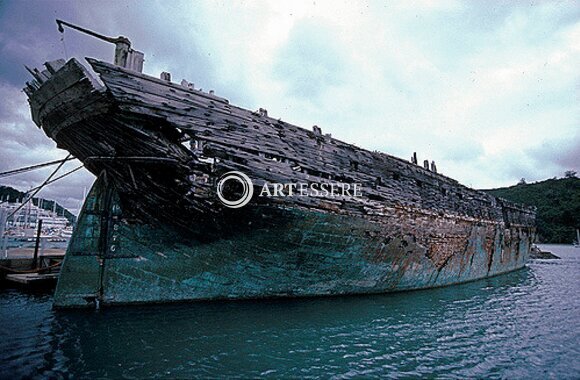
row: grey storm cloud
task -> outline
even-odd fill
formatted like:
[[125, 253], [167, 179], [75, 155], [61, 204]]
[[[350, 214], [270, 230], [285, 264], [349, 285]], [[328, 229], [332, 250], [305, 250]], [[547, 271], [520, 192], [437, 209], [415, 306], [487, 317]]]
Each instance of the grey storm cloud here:
[[[216, 82], [205, 52], [198, 49], [195, 43], [175, 37], [175, 27], [194, 29], [194, 18], [179, 17], [179, 11], [170, 4], [150, 3], [139, 12], [135, 12], [137, 6], [144, 5], [139, 1], [125, 2], [107, 1], [103, 2], [37, 1], [26, 3], [16, 1], [0, 2], [0, 128], [0, 171], [31, 165], [65, 157], [68, 152], [56, 149], [56, 144], [45, 135], [31, 120], [25, 94], [20, 90], [30, 77], [24, 66], [41, 67], [43, 62], [59, 58], [76, 58], [84, 62], [85, 55], [111, 61], [114, 46], [70, 30], [65, 30], [64, 35], [58, 32], [55, 20], [59, 18], [111, 36], [124, 35], [130, 37], [135, 48], [146, 52], [146, 66], [156, 66], [184, 77], [200, 79], [201, 84]], [[93, 175], [84, 169], [47, 187], [38, 195], [48, 198], [54, 198], [73, 211], [77, 210], [85, 189], [89, 187], [94, 179]], [[53, 167], [0, 179], [0, 184], [12, 186], [24, 191], [38, 185], [50, 174]], [[64, 173], [80, 164], [77, 160], [64, 166], [58, 174]], [[174, 59], [177, 52], [188, 57], [187, 61]]]
[[528, 151], [528, 155], [532, 158], [538, 167], [553, 166], [558, 168], [562, 174], [568, 170], [572, 170], [580, 172], [580, 130], [572, 139], [555, 142], [545, 142], [538, 147], [533, 148]]
[[[176, 29], [193, 33], [200, 27], [195, 18], [180, 14], [179, 2], [148, 2], [146, 7], [142, 1], [34, 1], [27, 4], [17, 1], [3, 3], [0, 13], [0, 52], [4, 58], [0, 62], [1, 80], [20, 88], [28, 77], [23, 65], [38, 66], [46, 61], [62, 57], [82, 59], [88, 57], [112, 60], [114, 48], [110, 44], [71, 30], [65, 30], [64, 34], [58, 33], [55, 21], [58, 18], [71, 22], [113, 37], [123, 35], [131, 39], [135, 48], [146, 53], [145, 66], [162, 66], [164, 70], [172, 71], [179, 75], [188, 76], [212, 83], [215, 79], [208, 56], [209, 52], [201, 50], [195, 42], [186, 38], [176, 38]], [[187, 60], [175, 58], [179, 57], [187, 57]]]

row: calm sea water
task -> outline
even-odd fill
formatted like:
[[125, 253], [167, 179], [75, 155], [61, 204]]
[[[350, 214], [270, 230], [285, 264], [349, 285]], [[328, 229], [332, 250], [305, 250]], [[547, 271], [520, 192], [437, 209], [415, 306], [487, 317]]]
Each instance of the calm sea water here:
[[470, 378], [580, 378], [580, 249], [564, 246], [542, 246], [560, 256], [562, 260], [535, 260], [524, 270], [494, 278], [446, 288], [376, 296], [243, 302], [190, 304], [106, 309], [99, 311], [56, 312], [51, 309], [52, 295], [28, 294], [9, 289], [0, 291], [0, 378], [56, 377], [171, 378], [260, 377], [283, 378], [311, 377], [336, 378], [396, 378], [419, 377]]

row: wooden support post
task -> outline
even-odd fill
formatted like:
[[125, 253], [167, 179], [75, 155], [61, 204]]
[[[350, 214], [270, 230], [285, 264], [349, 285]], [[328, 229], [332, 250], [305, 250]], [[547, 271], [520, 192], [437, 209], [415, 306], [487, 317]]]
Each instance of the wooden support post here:
[[114, 64], [123, 67], [127, 67], [127, 62], [129, 54], [130, 44], [128, 41], [120, 41], [116, 43], [115, 55], [114, 60]]
[[35, 245], [33, 261], [32, 266], [33, 264], [33, 269], [36, 269], [38, 266], [38, 253], [42, 228], [42, 219], [37, 220], [37, 232]]
[[5, 239], [4, 234], [7, 221], [8, 211], [8, 210], [4, 208], [0, 208], [0, 249], [1, 247], [4, 255], [5, 256], [7, 256], [7, 251], [5, 251]]
[[431, 161], [431, 170], [432, 172], [437, 173], [437, 169], [436, 166], [435, 161]]

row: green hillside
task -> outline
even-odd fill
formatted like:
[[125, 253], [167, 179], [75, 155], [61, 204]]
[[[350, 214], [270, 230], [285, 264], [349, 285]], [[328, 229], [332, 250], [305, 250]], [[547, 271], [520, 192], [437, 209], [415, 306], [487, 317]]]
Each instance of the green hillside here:
[[[11, 202], [20, 201], [26, 197], [25, 193], [11, 187], [7, 186], [0, 186], [0, 201], [5, 201], [7, 200]], [[69, 211], [58, 203], [57, 202], [55, 210], [60, 216], [64, 215], [68, 219], [70, 223], [75, 223], [76, 216]], [[55, 201], [51, 200], [44, 199], [42, 203], [42, 209], [49, 210], [53, 210], [54, 205]], [[33, 204], [37, 206], [39, 205], [39, 198], [33, 198]]]
[[521, 183], [512, 187], [484, 190], [496, 196], [512, 201], [537, 207], [537, 222], [539, 241], [545, 243], [559, 243], [570, 244], [576, 239], [576, 229], [580, 227], [580, 179], [573, 176], [565, 178], [551, 179], [531, 184]]

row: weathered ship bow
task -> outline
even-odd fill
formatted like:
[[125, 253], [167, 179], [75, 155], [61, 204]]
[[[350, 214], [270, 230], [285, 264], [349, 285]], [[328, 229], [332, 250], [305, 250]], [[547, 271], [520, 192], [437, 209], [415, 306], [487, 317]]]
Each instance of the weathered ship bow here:
[[[309, 131], [268, 116], [264, 109], [254, 112], [230, 105], [226, 99], [195, 89], [190, 83], [173, 84], [165, 72], [160, 80], [140, 73], [129, 53], [129, 58], [118, 66], [88, 58], [101, 83], [77, 60], [49, 62], [45, 71], [32, 70], [35, 80], [26, 85], [34, 122], [62, 147], [79, 159], [98, 177], [83, 207], [64, 262], [55, 297], [55, 306], [63, 307], [196, 300], [378, 293], [441, 286], [475, 280], [524, 267], [534, 235], [535, 211], [469, 188], [428, 168], [386, 154], [364, 150], [323, 134], [318, 126]], [[251, 179], [254, 195], [244, 207], [227, 208], [215, 192], [221, 176], [232, 171], [244, 173]], [[313, 197], [290, 194], [288, 184], [348, 183], [362, 186], [357, 196], [318, 194]], [[283, 184], [277, 197], [260, 196], [260, 189], [276, 183]], [[234, 186], [223, 191], [234, 197], [242, 191]]]

